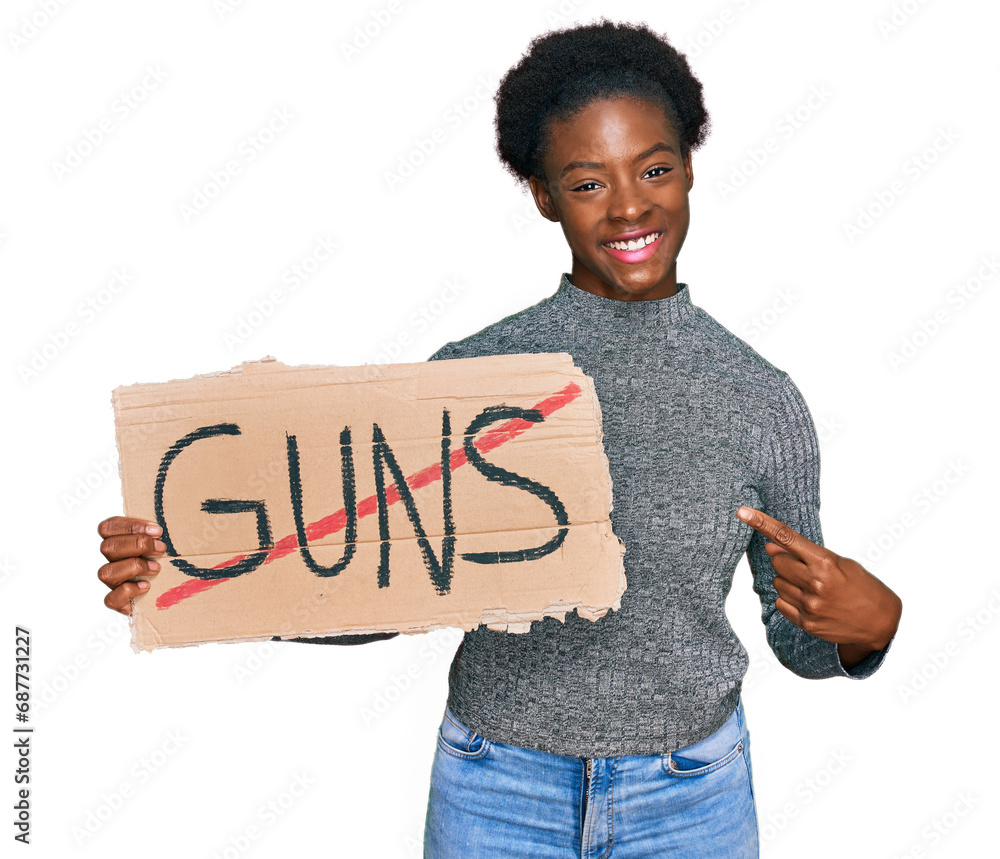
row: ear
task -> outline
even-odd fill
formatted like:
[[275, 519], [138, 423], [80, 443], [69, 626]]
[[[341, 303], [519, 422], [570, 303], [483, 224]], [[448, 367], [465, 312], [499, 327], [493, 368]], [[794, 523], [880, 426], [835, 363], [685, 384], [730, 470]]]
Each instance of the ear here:
[[682, 162], [687, 182], [687, 188], [689, 192], [693, 186], [693, 170], [690, 149], [684, 157]]
[[559, 218], [551, 196], [545, 183], [540, 178], [533, 176], [529, 176], [529, 186], [533, 197], [537, 207], [542, 216], [551, 221], [558, 222]]

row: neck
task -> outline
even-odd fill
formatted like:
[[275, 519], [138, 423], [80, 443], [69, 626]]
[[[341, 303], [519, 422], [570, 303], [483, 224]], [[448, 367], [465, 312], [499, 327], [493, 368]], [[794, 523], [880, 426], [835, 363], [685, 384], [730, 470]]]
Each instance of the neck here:
[[566, 305], [568, 312], [581, 315], [591, 320], [611, 322], [624, 319], [637, 323], [641, 321], [655, 322], [661, 324], [674, 324], [683, 322], [696, 314], [697, 310], [691, 302], [687, 285], [682, 283], [675, 285], [674, 292], [670, 295], [654, 298], [636, 298], [625, 300], [590, 292], [574, 285], [570, 274], [563, 273], [556, 296], [558, 300]]

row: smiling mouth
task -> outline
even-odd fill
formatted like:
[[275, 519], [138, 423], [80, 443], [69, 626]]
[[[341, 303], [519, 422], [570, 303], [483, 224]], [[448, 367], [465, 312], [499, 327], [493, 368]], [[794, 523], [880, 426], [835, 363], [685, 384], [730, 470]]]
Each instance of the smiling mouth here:
[[656, 241], [663, 233], [655, 231], [637, 238], [624, 241], [619, 241], [604, 243], [604, 247], [625, 251], [636, 251]]

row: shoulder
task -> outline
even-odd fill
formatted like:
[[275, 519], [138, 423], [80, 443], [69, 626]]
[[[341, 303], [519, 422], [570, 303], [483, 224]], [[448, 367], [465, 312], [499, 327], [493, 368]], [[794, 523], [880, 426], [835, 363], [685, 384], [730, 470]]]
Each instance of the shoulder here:
[[554, 321], [549, 313], [553, 296], [547, 296], [534, 304], [506, 316], [459, 340], [447, 342], [427, 360], [437, 360], [539, 351], [548, 351], [534, 348], [539, 337], [544, 335]]
[[760, 399], [767, 395], [778, 395], [794, 386], [788, 373], [771, 362], [746, 341], [738, 336], [702, 308], [695, 306], [696, 335], [690, 345], [701, 365], [712, 369], [740, 387], [750, 386]]
[[740, 401], [761, 423], [772, 436], [794, 436], [804, 432], [811, 435], [814, 431], [812, 418], [801, 390], [788, 372], [772, 363], [746, 341], [735, 334], [702, 308], [696, 307], [697, 334], [690, 347], [697, 355], [697, 365], [711, 372], [722, 395]]

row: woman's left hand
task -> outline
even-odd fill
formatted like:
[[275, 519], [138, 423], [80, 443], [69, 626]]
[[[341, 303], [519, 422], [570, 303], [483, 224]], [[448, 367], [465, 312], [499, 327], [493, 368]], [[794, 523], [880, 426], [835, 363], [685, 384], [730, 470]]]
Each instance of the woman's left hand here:
[[854, 664], [870, 652], [884, 648], [896, 633], [902, 610], [901, 599], [880, 580], [855, 561], [841, 556], [815, 543], [759, 510], [741, 506], [737, 512], [738, 518], [772, 541], [764, 545], [775, 571], [774, 586], [778, 596], [775, 606], [779, 612], [795, 625], [819, 638], [842, 645], [841, 654], [850, 656], [849, 661]]

